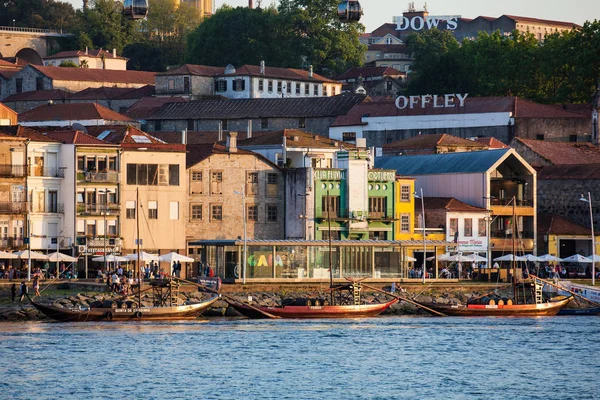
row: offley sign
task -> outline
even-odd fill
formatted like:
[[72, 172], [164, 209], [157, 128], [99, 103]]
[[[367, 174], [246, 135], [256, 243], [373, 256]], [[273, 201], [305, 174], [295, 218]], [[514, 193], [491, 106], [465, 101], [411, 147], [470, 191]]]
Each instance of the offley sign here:
[[396, 99], [395, 104], [397, 108], [402, 110], [408, 108], [412, 109], [417, 107], [421, 108], [425, 108], [430, 105], [434, 108], [448, 108], [463, 107], [465, 106], [465, 101], [469, 94], [446, 94], [444, 95], [436, 95], [404, 96], [400, 96]]
[[397, 16], [393, 18], [396, 25], [396, 30], [401, 31], [407, 30], [410, 28], [414, 31], [420, 31], [424, 29], [428, 30], [434, 28], [439, 28], [440, 22], [445, 22], [446, 26], [446, 30], [456, 30], [458, 25], [458, 21], [462, 16], [428, 16], [424, 17], [418, 16], [409, 19], [408, 17], [402, 16]]

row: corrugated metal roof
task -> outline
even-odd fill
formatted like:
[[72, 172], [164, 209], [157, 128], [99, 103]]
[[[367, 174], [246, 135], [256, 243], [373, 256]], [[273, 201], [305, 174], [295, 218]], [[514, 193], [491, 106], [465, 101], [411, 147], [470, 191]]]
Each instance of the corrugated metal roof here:
[[458, 173], [469, 173], [486, 172], [511, 149], [500, 149], [472, 152], [464, 152], [440, 154], [428, 155], [380, 157], [375, 159], [375, 167], [390, 170], [396, 170], [399, 174], [411, 176]]

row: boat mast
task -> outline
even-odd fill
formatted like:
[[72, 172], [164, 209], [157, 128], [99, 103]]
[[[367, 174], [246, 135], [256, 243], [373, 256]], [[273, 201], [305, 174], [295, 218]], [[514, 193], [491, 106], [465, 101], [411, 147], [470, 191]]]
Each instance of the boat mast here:
[[516, 303], [518, 303], [517, 298], [516, 275], [515, 277], [516, 267], [516, 251], [515, 232], [517, 228], [516, 217], [516, 198], [517, 197], [513, 196], [512, 203], [512, 255], [513, 253], [512, 262], [512, 269], [511, 273], [512, 277], [513, 293], [514, 298]]
[[138, 307], [141, 308], [141, 300], [142, 282], [142, 278], [140, 264], [140, 241], [139, 234], [140, 230], [139, 223], [139, 212], [140, 208], [139, 201], [139, 188], [136, 188], [136, 228], [137, 248], [137, 252], [138, 286]]
[[327, 194], [327, 218], [328, 222], [329, 254], [330, 288], [330, 304], [334, 306], [333, 289], [333, 265], [332, 248], [331, 225], [331, 199], [330, 192], [328, 189]]

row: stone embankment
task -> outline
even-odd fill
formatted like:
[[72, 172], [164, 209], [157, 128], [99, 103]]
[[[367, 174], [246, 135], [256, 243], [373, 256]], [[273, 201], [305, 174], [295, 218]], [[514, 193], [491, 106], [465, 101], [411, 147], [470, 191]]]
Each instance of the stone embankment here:
[[[432, 302], [447, 304], [466, 303], [469, 299], [491, 294], [484, 288], [471, 288], [458, 286], [453, 288], [434, 288], [416, 287], [396, 292], [400, 295], [421, 302]], [[245, 292], [227, 291], [227, 295], [241, 301], [247, 301], [251, 296], [252, 304], [263, 306], [278, 306], [284, 299], [305, 298], [322, 301], [329, 295], [327, 291], [321, 289], [313, 290], [295, 290], [284, 289], [277, 291], [261, 292], [243, 291]], [[17, 297], [14, 303], [10, 301], [10, 293], [5, 289], [0, 289], [0, 321], [28, 321], [45, 319], [44, 315], [35, 309], [27, 299], [20, 303]], [[95, 302], [120, 299], [120, 297], [107, 293], [77, 293], [70, 295], [42, 295], [40, 302], [66, 308], [87, 308]], [[226, 316], [230, 317], [239, 316], [236, 311], [231, 308], [225, 300], [219, 300], [203, 314], [208, 317]], [[400, 301], [388, 310], [386, 314], [401, 315], [416, 314], [422, 312], [415, 306], [407, 302]], [[197, 303], [211, 295], [195, 291], [193, 292], [184, 292], [179, 294], [180, 303]], [[382, 303], [388, 301], [392, 298], [381, 293], [364, 290], [362, 296], [363, 301], [370, 303]], [[145, 293], [142, 298], [142, 306], [152, 306], [151, 295]], [[495, 291], [498, 297], [506, 297], [505, 290]], [[132, 298], [124, 300], [137, 301]]]

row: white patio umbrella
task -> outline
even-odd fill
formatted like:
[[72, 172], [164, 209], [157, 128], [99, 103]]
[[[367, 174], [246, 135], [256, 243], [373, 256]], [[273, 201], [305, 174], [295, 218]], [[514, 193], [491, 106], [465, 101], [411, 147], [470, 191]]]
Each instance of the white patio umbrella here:
[[175, 252], [170, 252], [170, 253], [162, 255], [158, 257], [158, 260], [162, 262], [167, 262], [172, 263], [173, 261], [188, 262], [192, 262], [196, 261], [192, 258], [185, 256], [179, 254]]
[[[143, 251], [139, 253], [139, 260], [146, 262], [153, 261], [159, 261], [159, 256], [154, 254], [147, 253]], [[131, 261], [137, 261], [138, 259], [138, 254], [129, 254], [124, 257]]]
[[526, 261], [532, 262], [536, 262], [545, 261], [539, 258], [541, 257], [534, 256], [533, 254], [527, 254], [524, 256], [526, 259]]
[[464, 255], [460, 254], [455, 254], [457, 255], [450, 256], [446, 258], [445, 257], [445, 261], [458, 262], [470, 262], [474, 261], [474, 258], [471, 256]]
[[[406, 255], [405, 260], [409, 262], [413, 262], [417, 261], [417, 259], [413, 257], [409, 256], [407, 256]], [[428, 258], [427, 260], [429, 260]]]
[[[112, 254], [106, 256], [106, 261], [109, 262], [127, 262], [131, 260], [125, 257], [117, 256]], [[104, 262], [105, 260], [104, 256], [100, 256], [92, 258], [92, 261], [99, 262]]]
[[493, 259], [493, 261], [526, 261], [528, 260], [524, 257], [520, 256], [515, 256], [512, 254], [507, 254], [507, 255]]
[[7, 252], [3, 251], [0, 251], [0, 259], [16, 259], [20, 257], [14, 253]]
[[576, 263], [592, 263], [592, 260], [589, 258], [577, 254], [574, 255], [563, 259], [563, 262]]
[[562, 259], [553, 255], [549, 254], [544, 254], [546, 255], [539, 256], [538, 259], [543, 262], [558, 262], [563, 261]]
[[487, 262], [487, 258], [480, 256], [477, 254], [473, 254], [470, 256], [472, 259], [472, 261], [477, 262]]
[[48, 260], [48, 259], [47, 255], [38, 252], [26, 250], [25, 250], [14, 253], [21, 259], [27, 259], [31, 258], [33, 260]]
[[63, 261], [68, 262], [77, 262], [78, 258], [70, 256], [60, 252], [56, 252], [51, 254], [50, 254], [46, 257], [48, 257], [48, 261], [53, 262], [59, 262]]

